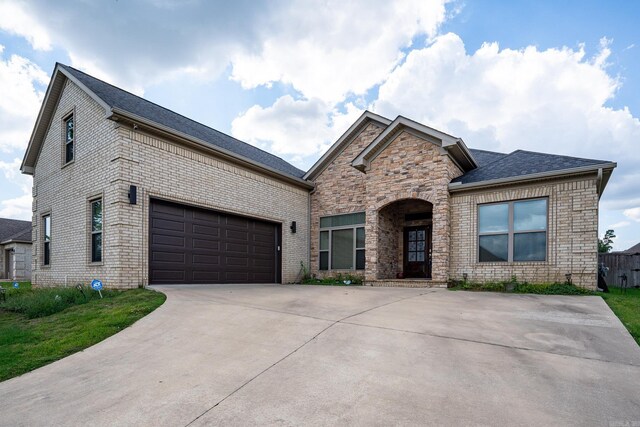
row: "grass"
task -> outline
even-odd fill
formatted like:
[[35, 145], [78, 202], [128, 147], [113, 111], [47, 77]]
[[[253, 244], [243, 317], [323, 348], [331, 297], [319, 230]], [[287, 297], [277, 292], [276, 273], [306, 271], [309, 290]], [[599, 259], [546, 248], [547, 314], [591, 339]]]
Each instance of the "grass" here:
[[[104, 298], [100, 299], [95, 291], [85, 290], [86, 300], [79, 291], [74, 288], [32, 289], [28, 283], [22, 283], [19, 289], [8, 289], [6, 302], [0, 301], [0, 381], [17, 376], [89, 347], [122, 330], [152, 311], [164, 302], [165, 296], [157, 292], [139, 289], [123, 291], [102, 291]], [[0, 283], [6, 290], [8, 287], [6, 283]]]
[[611, 309], [621, 321], [640, 346], [640, 289], [627, 289], [625, 294], [618, 288], [609, 287], [611, 293], [605, 294], [600, 294]]

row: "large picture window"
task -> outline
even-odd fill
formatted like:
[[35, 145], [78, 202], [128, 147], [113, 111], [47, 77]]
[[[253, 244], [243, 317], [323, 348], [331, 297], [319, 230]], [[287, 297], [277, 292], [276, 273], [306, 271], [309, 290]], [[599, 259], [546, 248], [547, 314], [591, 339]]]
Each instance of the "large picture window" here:
[[102, 262], [102, 251], [103, 209], [102, 199], [91, 200], [91, 262]]
[[363, 270], [365, 267], [365, 212], [360, 213], [348, 214], [320, 218], [319, 257], [319, 270], [339, 269], [348, 270]]
[[547, 249], [547, 198], [480, 205], [478, 209], [478, 232], [479, 262], [508, 262], [545, 261]]

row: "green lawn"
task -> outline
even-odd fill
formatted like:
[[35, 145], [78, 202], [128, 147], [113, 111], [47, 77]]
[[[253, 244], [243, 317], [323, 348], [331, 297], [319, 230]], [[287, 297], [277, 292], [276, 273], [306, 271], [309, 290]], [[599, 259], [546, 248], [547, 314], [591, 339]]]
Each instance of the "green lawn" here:
[[0, 381], [17, 376], [79, 351], [99, 342], [129, 326], [152, 311], [164, 302], [166, 296], [157, 292], [140, 289], [121, 291], [103, 291], [104, 298], [100, 299], [95, 291], [84, 289], [86, 297], [74, 288], [57, 289], [31, 289], [30, 283], [22, 283], [18, 290], [11, 288], [11, 283], [0, 283], [7, 291], [6, 303], [0, 300]]
[[620, 289], [610, 287], [610, 294], [600, 294], [609, 306], [613, 312], [617, 315], [639, 345], [640, 345], [640, 289], [628, 289], [624, 295]]

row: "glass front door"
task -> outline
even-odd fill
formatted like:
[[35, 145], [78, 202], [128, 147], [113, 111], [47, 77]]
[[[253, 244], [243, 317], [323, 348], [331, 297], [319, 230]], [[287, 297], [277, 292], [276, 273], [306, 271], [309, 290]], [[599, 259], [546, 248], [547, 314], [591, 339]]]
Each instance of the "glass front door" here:
[[424, 226], [408, 227], [404, 229], [404, 268], [403, 272], [405, 278], [431, 278], [431, 255], [432, 251], [431, 232], [431, 224]]

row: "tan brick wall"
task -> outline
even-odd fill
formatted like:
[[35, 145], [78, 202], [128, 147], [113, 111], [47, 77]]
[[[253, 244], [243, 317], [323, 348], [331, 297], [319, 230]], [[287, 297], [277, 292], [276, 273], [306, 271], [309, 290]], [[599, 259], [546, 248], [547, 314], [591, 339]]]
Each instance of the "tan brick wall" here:
[[[112, 208], [115, 192], [114, 181], [117, 175], [116, 165], [112, 162], [115, 133], [112, 122], [105, 120], [105, 110], [74, 84], [67, 81], [43, 144], [35, 169], [33, 183], [33, 211], [32, 282], [37, 285], [73, 285], [80, 282], [86, 283], [93, 278], [100, 278], [106, 283], [117, 284], [118, 272], [112, 268], [118, 255], [112, 230], [115, 220]], [[88, 198], [101, 193], [104, 198], [104, 241], [103, 264], [90, 264], [88, 232]], [[62, 119], [69, 112], [75, 110], [75, 149], [74, 162], [62, 167], [63, 139]], [[51, 213], [51, 266], [42, 266], [42, 215], [46, 213]]]
[[[592, 289], [596, 287], [597, 261], [598, 198], [596, 187], [596, 174], [577, 178], [551, 181], [544, 181], [522, 186], [513, 186], [453, 194], [451, 198], [451, 249], [450, 276], [454, 279], [461, 279], [465, 272], [470, 280], [482, 282], [486, 281], [505, 280], [515, 276], [520, 280], [532, 282], [541, 282], [564, 281], [566, 273], [571, 273], [573, 283]], [[547, 234], [548, 246], [547, 260], [543, 262], [478, 263], [477, 230], [477, 204], [548, 196], [548, 230]]]
[[[207, 153], [195, 151], [165, 139], [151, 136], [105, 119], [103, 109], [75, 85], [67, 82], [41, 152], [34, 176], [34, 284], [45, 285], [85, 282], [98, 277], [109, 287], [135, 287], [148, 284], [148, 228], [149, 198], [155, 196], [183, 203], [252, 216], [282, 223], [282, 276], [284, 282], [294, 281], [300, 270], [300, 262], [308, 260], [308, 191], [284, 182], [222, 160]], [[103, 263], [96, 265], [90, 263], [89, 228], [89, 198], [98, 194], [103, 195], [104, 207]], [[62, 169], [62, 116], [75, 107], [76, 114], [76, 160]], [[52, 224], [51, 267], [42, 267], [41, 216], [51, 211]], [[129, 205], [127, 195], [130, 184], [138, 186], [138, 205]], [[297, 222], [297, 234], [292, 234], [288, 227], [292, 220]]]
[[[115, 231], [120, 252], [126, 255], [121, 258], [120, 267], [123, 274], [120, 282], [134, 284], [127, 271], [137, 271], [141, 276], [134, 279], [146, 284], [148, 279], [148, 264], [141, 261], [148, 259], [149, 199], [155, 197], [231, 213], [235, 213], [282, 223], [282, 279], [284, 283], [294, 282], [300, 272], [301, 262], [307, 263], [309, 242], [308, 214], [309, 194], [306, 190], [208, 155], [191, 150], [172, 142], [123, 126], [118, 131], [118, 165], [121, 179], [117, 182], [118, 196], [114, 202], [118, 207], [118, 224]], [[129, 205], [127, 197], [129, 185], [138, 185], [139, 205]], [[297, 221], [297, 231], [294, 235], [289, 227], [292, 221]]]

